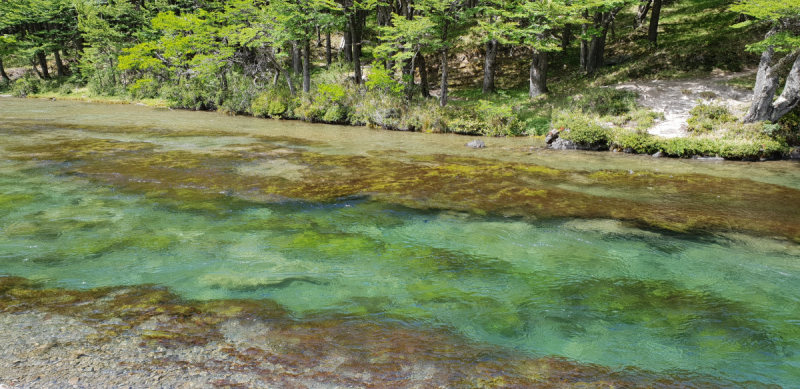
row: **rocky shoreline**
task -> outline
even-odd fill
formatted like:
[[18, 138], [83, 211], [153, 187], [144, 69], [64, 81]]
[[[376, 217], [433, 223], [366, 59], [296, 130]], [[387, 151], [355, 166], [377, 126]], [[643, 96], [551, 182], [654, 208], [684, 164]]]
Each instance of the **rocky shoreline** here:
[[84, 290], [36, 289], [25, 279], [0, 276], [0, 382], [0, 388], [250, 388], [352, 388], [525, 387], [569, 387], [592, 388], [625, 387], [753, 387], [694, 375], [683, 377], [628, 369], [614, 370], [599, 366], [581, 364], [557, 358], [540, 358], [500, 351], [488, 345], [472, 344], [442, 329], [427, 331], [387, 322], [344, 317], [291, 318], [281, 307], [269, 301], [186, 302], [162, 288], [148, 286]]

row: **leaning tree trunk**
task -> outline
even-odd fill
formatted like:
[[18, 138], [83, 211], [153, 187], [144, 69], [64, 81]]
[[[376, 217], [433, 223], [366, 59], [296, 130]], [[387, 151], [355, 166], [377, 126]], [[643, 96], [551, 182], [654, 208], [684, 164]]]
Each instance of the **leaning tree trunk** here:
[[5, 71], [3, 63], [2, 58], [0, 58], [0, 78], [6, 83], [10, 83], [10, 78]]
[[57, 68], [57, 73], [58, 77], [66, 77], [66, 72], [65, 67], [61, 59], [61, 57], [58, 50], [54, 51], [55, 60]]
[[49, 79], [50, 77], [47, 65], [46, 54], [42, 51], [40, 51], [36, 53], [36, 55], [37, 59], [41, 68], [41, 72], [40, 76], [45, 79]]
[[443, 48], [441, 54], [441, 72], [440, 101], [440, 106], [443, 107], [447, 105], [448, 101], [448, 69], [447, 52], [447, 48]]
[[310, 49], [311, 51], [310, 39], [306, 39], [304, 46], [303, 53], [303, 62], [302, 66], [303, 80], [303, 93], [310, 93], [310, 72], [311, 68], [310, 63]]
[[800, 53], [795, 52], [796, 58], [788, 76], [787, 76], [783, 91], [779, 97], [773, 103], [773, 108], [774, 108], [771, 119], [773, 122], [778, 120], [800, 104]]
[[547, 79], [547, 52], [542, 52], [534, 51], [532, 58], [530, 70], [530, 77], [529, 81], [530, 85], [529, 92], [529, 97], [535, 97], [548, 91], [546, 79]]
[[641, 27], [645, 20], [652, 4], [654, 0], [643, 0], [638, 7], [638, 11], [634, 19], [634, 28], [638, 28]]
[[284, 73], [287, 84], [290, 90], [290, 94], [293, 96], [297, 95], [296, 94], [296, 90], [289, 72], [283, 69], [282, 73]]
[[486, 43], [486, 49], [484, 71], [484, 77], [482, 91], [483, 95], [495, 92], [495, 82], [496, 60], [499, 43], [495, 38]]
[[[746, 123], [761, 121], [776, 121], [797, 106], [800, 101], [800, 49], [781, 59], [777, 64], [770, 66], [774, 55], [774, 47], [769, 47], [762, 55], [758, 70], [754, 94], [753, 102], [742, 121]], [[780, 86], [779, 79], [779, 70], [794, 58], [793, 65], [787, 77], [783, 91], [777, 100], [773, 101], [775, 95]]]
[[653, 48], [657, 47], [658, 28], [659, 22], [660, 13], [662, 2], [662, 0], [653, 0], [653, 4], [651, 17], [649, 26], [648, 39]]
[[430, 87], [428, 79], [427, 64], [426, 66], [425, 56], [422, 54], [418, 54], [419, 59], [417, 62], [420, 75], [420, 83], [421, 93], [424, 98], [430, 98]]

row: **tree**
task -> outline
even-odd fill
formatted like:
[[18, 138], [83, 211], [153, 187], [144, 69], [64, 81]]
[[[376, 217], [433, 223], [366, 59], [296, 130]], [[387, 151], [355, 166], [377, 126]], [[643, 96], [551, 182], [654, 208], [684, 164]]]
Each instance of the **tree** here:
[[648, 32], [648, 39], [652, 47], [656, 48], [657, 46], [658, 28], [662, 3], [662, 0], [653, 0], [651, 16]]
[[11, 81], [10, 78], [5, 71], [3, 62], [3, 58], [8, 56], [14, 53], [16, 49], [16, 40], [13, 36], [7, 35], [0, 35], [0, 77], [5, 83], [9, 83]]
[[516, 12], [519, 4], [514, 1], [508, 1], [488, 0], [479, 5], [477, 22], [473, 30], [474, 34], [481, 38], [481, 42], [485, 44], [484, 77], [482, 87], [482, 94], [494, 93], [495, 89], [496, 59], [500, 44], [514, 44], [516, 36], [515, 31], [519, 25], [518, 20], [519, 16]]
[[591, 75], [595, 73], [599, 68], [603, 66], [607, 35], [609, 27], [616, 17], [619, 12], [632, 1], [628, 0], [599, 0], [589, 2], [584, 5], [581, 44], [581, 50], [580, 65], [582, 70]]
[[[761, 121], [776, 121], [800, 104], [800, 0], [745, 0], [731, 9], [751, 16], [756, 19], [741, 23], [734, 27], [741, 27], [754, 23], [763, 23], [770, 24], [771, 28], [762, 41], [747, 47], [749, 51], [762, 52], [757, 74], [753, 102], [743, 120], [746, 123]], [[792, 64], [786, 79], [782, 93], [775, 99], [776, 94], [780, 86], [781, 71], [790, 64]], [[779, 60], [775, 61], [778, 53], [788, 53]]]

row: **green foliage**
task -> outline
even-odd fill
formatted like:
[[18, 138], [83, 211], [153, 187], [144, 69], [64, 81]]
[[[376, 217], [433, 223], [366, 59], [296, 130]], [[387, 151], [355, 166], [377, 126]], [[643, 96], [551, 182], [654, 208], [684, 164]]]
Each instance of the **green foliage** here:
[[764, 136], [748, 137], [734, 136], [717, 139], [692, 137], [667, 139], [658, 137], [642, 132], [632, 132], [623, 130], [613, 133], [612, 147], [622, 149], [630, 148], [634, 153], [651, 154], [661, 150], [666, 156], [681, 157], [706, 156], [716, 156], [731, 159], [767, 157], [782, 154], [788, 151], [788, 147], [785, 142]]
[[40, 89], [40, 80], [29, 77], [24, 77], [15, 81], [11, 87], [10, 90], [12, 94], [17, 97], [26, 97], [29, 95], [38, 93]]
[[400, 94], [403, 90], [403, 85], [393, 79], [389, 73], [382, 64], [378, 64], [373, 67], [368, 79], [365, 84], [366, 88], [372, 91], [378, 89], [386, 93], [395, 94]]
[[709, 104], [701, 103], [690, 110], [690, 117], [687, 121], [688, 125], [687, 131], [697, 133], [705, 133], [712, 132], [717, 129], [722, 124], [737, 120], [731, 114], [727, 107], [719, 104]]
[[554, 128], [562, 129], [560, 136], [584, 147], [599, 148], [607, 147], [611, 139], [611, 131], [597, 123], [592, 117], [579, 111], [569, 111], [563, 110], [553, 112], [551, 120]]
[[586, 113], [595, 113], [602, 116], [609, 115], [623, 115], [637, 108], [636, 97], [636, 93], [628, 91], [609, 88], [592, 88], [586, 90], [581, 94], [573, 97], [574, 102], [573, 106], [577, 109], [579, 109]]
[[291, 96], [289, 92], [281, 89], [272, 89], [267, 92], [260, 94], [252, 103], [251, 110], [252, 114], [259, 117], [280, 118], [284, 118], [289, 108], [288, 100], [291, 100]]
[[480, 100], [476, 106], [468, 112], [461, 110], [449, 111], [452, 115], [448, 121], [447, 126], [448, 130], [456, 133], [471, 134], [479, 134], [493, 136], [513, 136], [522, 134], [525, 129], [524, 124], [519, 118], [510, 105], [499, 104], [484, 100]]

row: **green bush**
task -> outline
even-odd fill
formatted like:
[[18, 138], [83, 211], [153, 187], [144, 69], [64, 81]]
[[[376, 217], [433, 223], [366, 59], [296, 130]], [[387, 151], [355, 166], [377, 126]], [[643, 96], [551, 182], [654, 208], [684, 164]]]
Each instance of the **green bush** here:
[[758, 137], [732, 137], [717, 139], [691, 137], [667, 139], [653, 136], [643, 132], [635, 132], [620, 130], [614, 134], [612, 143], [615, 147], [632, 149], [635, 153], [650, 154], [660, 151], [669, 156], [678, 157], [707, 156], [718, 156], [731, 159], [765, 157], [782, 154], [788, 150], [788, 146], [784, 142], [762, 136]]
[[581, 146], [595, 148], [607, 147], [611, 139], [611, 130], [596, 123], [589, 115], [576, 111], [571, 111], [554, 111], [551, 118], [553, 127], [563, 129], [560, 136], [564, 138], [572, 141]]
[[731, 114], [727, 107], [716, 103], [709, 104], [701, 103], [690, 110], [690, 117], [687, 121], [688, 126], [687, 131], [697, 133], [707, 133], [718, 129], [720, 124], [731, 122], [737, 120]]
[[17, 97], [26, 97], [31, 94], [35, 94], [39, 92], [41, 85], [41, 80], [29, 77], [24, 77], [14, 81], [12, 86], [10, 90], [12, 94]]
[[274, 88], [257, 96], [251, 104], [250, 110], [253, 115], [258, 117], [281, 118], [285, 118], [289, 117], [288, 112], [291, 104], [290, 103], [293, 99], [288, 91], [278, 88]]
[[583, 94], [572, 97], [573, 101], [572, 106], [586, 113], [595, 113], [601, 116], [611, 115], [616, 116], [625, 114], [634, 110], [637, 108], [636, 98], [637, 94], [630, 91], [607, 88], [596, 88], [592, 89], [587, 89]]

